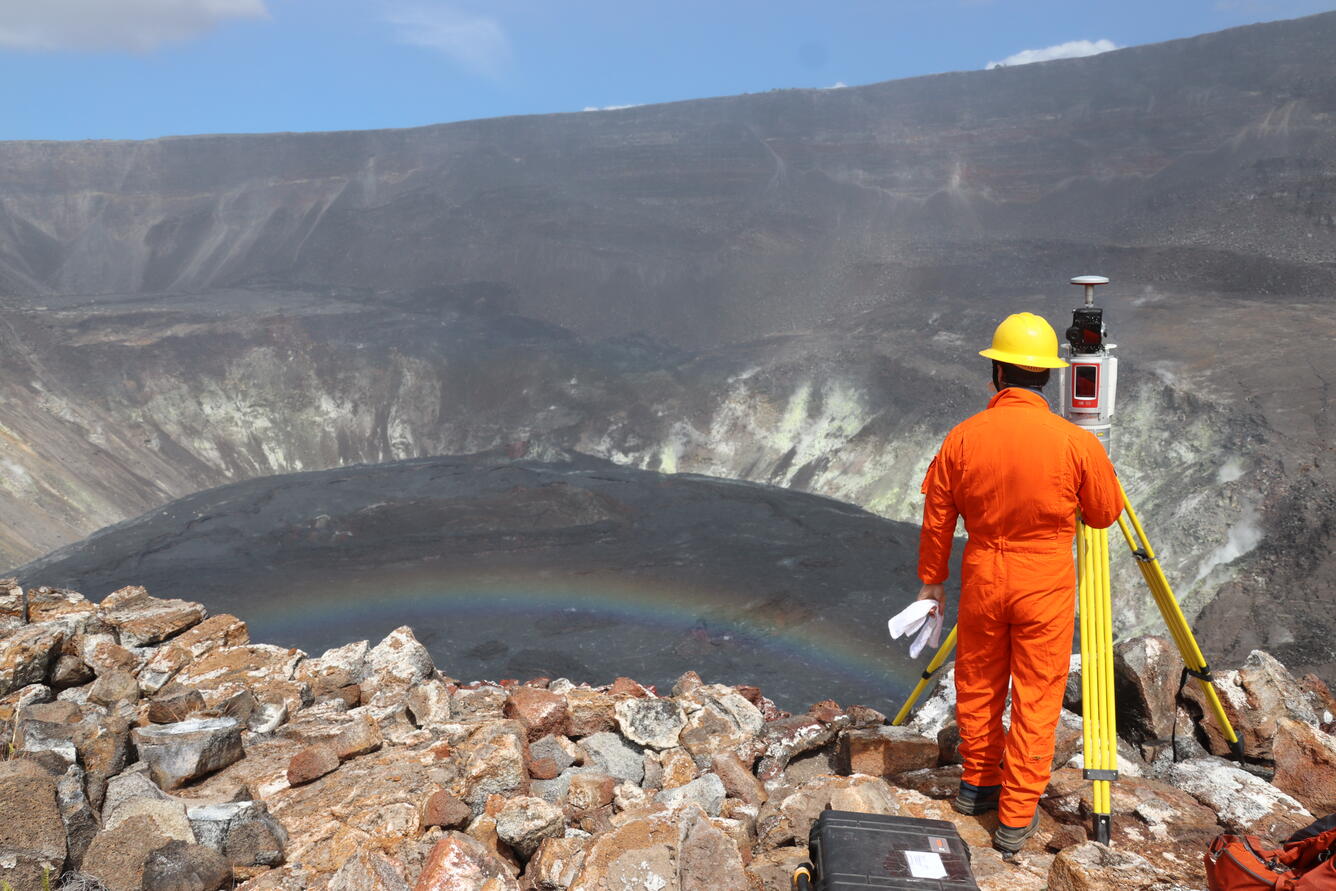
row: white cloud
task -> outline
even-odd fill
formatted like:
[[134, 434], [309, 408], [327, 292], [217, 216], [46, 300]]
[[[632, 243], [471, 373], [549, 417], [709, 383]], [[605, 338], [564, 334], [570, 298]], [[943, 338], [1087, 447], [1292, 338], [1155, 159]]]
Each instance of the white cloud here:
[[595, 106], [585, 106], [582, 110], [585, 112], [608, 111], [612, 111], [638, 107], [638, 104], [626, 104], [624, 105], [611, 105], [599, 107]]
[[837, 81], [837, 82], [822, 89], [840, 89], [847, 88], [848, 85], [842, 81]]
[[987, 69], [1061, 59], [1084, 57], [1111, 51], [1119, 48], [1115, 43], [1107, 39], [1092, 40], [1076, 40], [1040, 49], [1027, 49], [1007, 57], [1000, 61], [991, 61], [986, 65]]
[[75, 50], [114, 50], [146, 52], [167, 44], [192, 39], [231, 19], [257, 19], [269, 16], [264, 0], [0, 0], [0, 47], [36, 51]]
[[475, 74], [497, 77], [511, 60], [512, 52], [510, 41], [502, 26], [496, 19], [442, 6], [417, 6], [401, 8], [386, 18], [396, 29], [399, 42], [440, 51], [465, 69]]

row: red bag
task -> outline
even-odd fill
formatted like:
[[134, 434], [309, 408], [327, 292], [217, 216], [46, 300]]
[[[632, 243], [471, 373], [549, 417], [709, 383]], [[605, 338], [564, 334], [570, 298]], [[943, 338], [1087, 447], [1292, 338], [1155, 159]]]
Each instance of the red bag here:
[[1330, 817], [1296, 833], [1281, 849], [1269, 848], [1256, 836], [1221, 835], [1215, 839], [1205, 858], [1209, 891], [1336, 891], [1336, 826], [1325, 828], [1336, 821]]

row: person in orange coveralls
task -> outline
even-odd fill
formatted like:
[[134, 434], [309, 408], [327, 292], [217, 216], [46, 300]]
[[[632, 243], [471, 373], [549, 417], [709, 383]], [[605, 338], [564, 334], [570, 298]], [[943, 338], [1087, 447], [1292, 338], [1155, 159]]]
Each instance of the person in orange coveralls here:
[[[1038, 801], [1049, 780], [1058, 721], [1070, 662], [1075, 616], [1075, 572], [1072, 548], [1078, 511], [1086, 524], [1100, 529], [1112, 525], [1124, 508], [1121, 491], [1106, 451], [1093, 434], [1052, 413], [1042, 392], [1052, 368], [1068, 365], [1058, 355], [1056, 333], [1044, 319], [1028, 312], [1011, 315], [997, 327], [991, 348], [979, 354], [993, 360], [992, 384], [996, 391], [985, 410], [960, 423], [947, 435], [922, 484], [925, 501], [920, 543], [920, 599], [934, 599], [945, 614], [944, 584], [958, 516], [964, 519], [969, 538], [963, 555], [955, 676], [963, 780], [954, 807], [963, 813], [976, 814], [997, 808], [999, 821], [993, 844], [1004, 853], [1015, 853], [1038, 826]], [[1010, 681], [1012, 708], [1010, 730], [1004, 734], [1002, 720]]]

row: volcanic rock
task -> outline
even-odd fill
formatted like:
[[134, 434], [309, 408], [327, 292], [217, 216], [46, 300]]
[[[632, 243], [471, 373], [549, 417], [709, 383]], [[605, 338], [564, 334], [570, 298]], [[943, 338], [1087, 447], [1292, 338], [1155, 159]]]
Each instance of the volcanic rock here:
[[153, 820], [145, 815], [127, 820], [113, 829], [104, 829], [95, 836], [85, 853], [82, 871], [102, 882], [109, 891], [140, 891], [147, 860], [152, 852], [168, 844], [171, 840], [162, 834]]
[[399, 704], [415, 686], [433, 676], [436, 668], [427, 649], [418, 642], [411, 628], [402, 626], [393, 631], [367, 653], [365, 675], [360, 682], [364, 699], [369, 706], [383, 708]]
[[584, 864], [586, 850], [588, 843], [585, 839], [576, 837], [545, 838], [527, 865], [524, 875], [525, 882], [532, 891], [564, 891], [574, 882]]
[[5, 695], [29, 685], [42, 683], [47, 679], [48, 670], [57, 658], [65, 636], [61, 630], [43, 625], [35, 625], [21, 628], [0, 637], [0, 695]]
[[22, 815], [22, 819], [0, 820], [0, 850], [5, 853], [0, 859], [0, 880], [7, 881], [13, 888], [42, 888], [44, 873], [54, 880], [60, 875], [67, 854], [66, 829], [60, 806], [57, 780], [34, 764], [19, 760], [0, 763], [0, 800], [11, 815]]
[[466, 825], [472, 815], [470, 807], [455, 796], [446, 791], [442, 790], [434, 793], [428, 798], [423, 807], [422, 823], [423, 827], [435, 826], [445, 829], [453, 829]]
[[721, 780], [729, 797], [737, 799], [749, 805], [759, 806], [765, 803], [768, 797], [764, 786], [740, 759], [733, 755], [724, 754], [714, 756], [711, 760], [710, 768]]
[[570, 774], [566, 795], [566, 800], [569, 806], [576, 811], [589, 811], [604, 807], [612, 803], [617, 783], [614, 777], [595, 772]]
[[924, 736], [911, 728], [900, 726], [884, 726], [869, 729], [845, 731], [840, 737], [842, 762], [848, 772], [885, 778], [909, 771], [937, 766], [940, 748], [937, 739]]
[[438, 678], [430, 678], [415, 685], [405, 700], [410, 718], [417, 727], [430, 727], [451, 721], [453, 717], [450, 706], [452, 695], [450, 687]]
[[1088, 842], [1062, 850], [1053, 862], [1048, 881], [1050, 891], [1161, 891], [1172, 884], [1164, 873], [1158, 870], [1145, 858], [1133, 852], [1110, 848], [1095, 842]]
[[565, 698], [559, 694], [535, 687], [520, 686], [511, 691], [503, 710], [505, 717], [515, 719], [525, 726], [531, 742], [546, 736], [566, 733], [568, 717]]
[[326, 650], [321, 656], [303, 660], [297, 667], [295, 678], [308, 685], [316, 699], [320, 699], [352, 685], [360, 685], [366, 670], [366, 660], [370, 642], [363, 640]]
[[149, 702], [148, 718], [151, 722], [161, 724], [176, 723], [185, 720], [194, 714], [205, 709], [205, 701], [199, 691], [173, 682], [161, 687]]
[[196, 842], [196, 838], [187, 815], [186, 805], [179, 801], [150, 798], [135, 798], [121, 803], [103, 822], [103, 830], [111, 830], [129, 820], [134, 820], [142, 817], [152, 821], [158, 833], [167, 839], [178, 840], [192, 844]]
[[461, 748], [464, 755], [463, 786], [461, 798], [472, 806], [475, 813], [480, 813], [483, 805], [490, 795], [497, 794], [505, 796], [528, 794], [530, 782], [526, 765], [527, 761], [526, 730], [518, 722], [501, 720], [481, 725]]
[[1273, 755], [1276, 767], [1272, 783], [1278, 789], [1294, 797], [1316, 816], [1336, 812], [1336, 737], [1309, 724], [1282, 717], [1277, 721], [1273, 744]]
[[805, 843], [812, 824], [825, 808], [886, 815], [898, 815], [901, 810], [898, 799], [884, 780], [860, 775], [851, 777], [820, 776], [792, 790], [776, 790], [759, 812], [757, 823], [758, 845], [762, 851], [788, 844]]
[[249, 643], [248, 629], [244, 622], [231, 615], [221, 614], [208, 618], [156, 649], [139, 673], [138, 678], [140, 686], [146, 693], [153, 694], [160, 690], [171, 681], [181, 669], [216, 649], [243, 646]]
[[810, 715], [799, 715], [766, 723], [761, 736], [764, 747], [764, 754], [757, 768], [757, 776], [764, 781], [772, 780], [780, 775], [791, 760], [798, 755], [822, 747], [836, 737], [836, 728]]
[[1220, 822], [1235, 834], [1254, 834], [1274, 839], [1282, 839], [1311, 822], [1314, 818], [1298, 801], [1268, 783], [1229, 763], [1214, 757], [1175, 764], [1169, 772], [1170, 783], [1194, 796], [1217, 814]]
[[706, 814], [712, 817], [718, 816], [727, 792], [721, 779], [713, 773], [702, 776], [682, 786], [666, 788], [655, 796], [655, 801], [660, 802], [671, 808], [677, 808], [687, 803], [698, 805]]
[[132, 649], [158, 643], [176, 635], [204, 620], [206, 614], [202, 605], [181, 600], [165, 600], [151, 597], [146, 589], [140, 586], [131, 586], [109, 593], [100, 603], [104, 620], [116, 630], [119, 643], [123, 646]]
[[131, 735], [141, 759], [148, 764], [154, 780], [162, 789], [175, 789], [191, 781], [227, 767], [244, 756], [238, 722], [230, 718], [200, 718], [176, 723], [135, 728]]
[[524, 859], [531, 857], [544, 839], [561, 836], [565, 829], [565, 817], [562, 809], [539, 798], [520, 796], [507, 801], [496, 816], [496, 832], [500, 839], [510, 846]]
[[247, 644], [213, 649], [180, 670], [174, 678], [183, 685], [200, 691], [209, 707], [227, 712], [229, 704], [249, 699], [250, 707], [229, 715], [245, 722], [256, 702], [285, 702], [291, 714], [312, 702], [309, 686], [295, 679], [296, 666], [305, 658], [300, 651], [264, 644]]
[[1171, 642], [1163, 637], [1141, 636], [1118, 642], [1114, 648], [1114, 675], [1119, 733], [1136, 742], [1155, 744], [1168, 739], [1173, 731], [1177, 708], [1176, 695], [1183, 666], [1182, 660]]
[[579, 746], [584, 755], [584, 763], [620, 780], [638, 785], [644, 780], [644, 768], [643, 749], [629, 742], [620, 735], [606, 732], [599, 732], [579, 740]]
[[99, 828], [98, 818], [87, 798], [85, 790], [85, 771], [76, 765], [71, 765], [57, 781], [57, 802], [65, 829], [68, 862], [70, 867], [77, 870], [82, 861], [86, 849]]
[[329, 745], [315, 745], [306, 748], [294, 755], [287, 770], [287, 778], [290, 785], [296, 786], [311, 782], [337, 769], [340, 763], [339, 754]]
[[576, 687], [565, 692], [568, 716], [568, 735], [575, 739], [615, 730], [618, 726], [615, 711], [616, 701], [609, 695], [600, 691]]
[[764, 725], [764, 719], [759, 709], [734, 689], [721, 685], [694, 685], [681, 699], [687, 714], [687, 722], [680, 735], [680, 744], [695, 757], [698, 766], [705, 766], [713, 755], [728, 753], [750, 755], [756, 736]]
[[506, 704], [509, 698], [509, 693], [505, 688], [494, 684], [481, 684], [474, 686], [462, 687], [452, 692], [450, 699], [450, 713], [455, 720], [483, 720], [503, 718]]
[[142, 880], [144, 891], [219, 891], [233, 879], [231, 865], [217, 851], [205, 846], [175, 840], [150, 852], [145, 862]]
[[329, 882], [328, 891], [409, 891], [410, 887], [392, 861], [382, 853], [360, 846], [345, 861]]
[[481, 843], [463, 833], [450, 832], [433, 847], [425, 866], [413, 887], [414, 891], [454, 891], [466, 888], [481, 891], [519, 891], [519, 886], [505, 863], [487, 850]]
[[115, 670], [102, 674], [92, 685], [87, 696], [90, 702], [108, 707], [112, 707], [122, 701], [134, 703], [140, 698], [140, 688], [134, 675], [124, 670]]
[[686, 724], [686, 716], [681, 707], [673, 699], [645, 698], [625, 698], [616, 703], [614, 713], [623, 736], [640, 745], [656, 749], [666, 749], [678, 746], [681, 732]]
[[[1215, 686], [1226, 715], [1242, 743], [1245, 757], [1270, 761], [1277, 722], [1283, 717], [1314, 725], [1318, 723], [1310, 697], [1284, 665], [1266, 652], [1253, 650], [1240, 668], [1218, 673]], [[1229, 755], [1228, 744], [1196, 682], [1185, 687], [1185, 694], [1196, 704], [1202, 715], [1201, 726], [1205, 729], [1212, 754]]]
[[199, 843], [218, 851], [234, 866], [275, 866], [283, 861], [288, 835], [282, 824], [272, 816], [263, 802], [253, 800], [188, 807], [187, 814], [191, 828]]

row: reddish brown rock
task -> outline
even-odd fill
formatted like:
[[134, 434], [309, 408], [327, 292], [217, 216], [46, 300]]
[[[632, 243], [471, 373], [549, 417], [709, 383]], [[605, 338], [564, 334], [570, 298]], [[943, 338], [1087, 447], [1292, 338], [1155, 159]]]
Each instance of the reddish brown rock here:
[[541, 688], [521, 686], [512, 690], [504, 707], [503, 716], [517, 720], [526, 727], [529, 741], [534, 741], [548, 735], [566, 734], [568, 718], [566, 700], [563, 696]]
[[703, 686], [703, 682], [699, 674], [694, 671], [687, 671], [678, 677], [671, 690], [672, 697], [679, 697], [691, 694]]
[[571, 776], [566, 798], [569, 805], [576, 811], [589, 811], [604, 807], [612, 802], [617, 781], [612, 777], [598, 773], [581, 773]]
[[614, 711], [615, 701], [611, 695], [599, 691], [581, 688], [574, 688], [563, 693], [567, 703], [568, 721], [568, 735], [573, 738], [580, 738], [615, 730], [617, 725]]
[[532, 778], [540, 780], [549, 780], [553, 779], [559, 775], [560, 769], [553, 758], [541, 758], [531, 759], [529, 763], [529, 774]]
[[526, 866], [524, 877], [526, 887], [532, 891], [564, 891], [574, 882], [583, 866], [588, 840], [580, 838], [546, 838]]
[[747, 804], [758, 806], [765, 803], [768, 797], [763, 785], [739, 758], [733, 755], [724, 754], [714, 756], [711, 760], [711, 769], [721, 780], [729, 797], [741, 800]]
[[[295, 680], [296, 667], [304, 657], [301, 651], [264, 644], [249, 644], [215, 649], [183, 668], [176, 676], [177, 682], [200, 691], [209, 707], [225, 712], [229, 703], [284, 702], [290, 715], [313, 702], [308, 684]], [[229, 715], [243, 721], [250, 716], [233, 712]]]
[[414, 887], [414, 891], [512, 891], [519, 891], [519, 886], [506, 864], [488, 851], [481, 843], [463, 833], [451, 832], [434, 846]]
[[691, 754], [682, 748], [666, 749], [659, 754], [659, 761], [662, 773], [658, 786], [662, 789], [669, 789], [684, 786], [697, 778], [698, 772]]
[[924, 736], [909, 728], [900, 726], [883, 726], [864, 730], [847, 730], [841, 737], [841, 752], [842, 762], [848, 772], [885, 778], [909, 771], [935, 767], [938, 761], [939, 747], [937, 739]]
[[[1218, 673], [1215, 686], [1226, 715], [1243, 744], [1245, 756], [1253, 759], [1270, 760], [1277, 722], [1283, 717], [1314, 725], [1319, 722], [1309, 695], [1281, 663], [1264, 651], [1254, 650], [1239, 669]], [[1217, 755], [1229, 755], [1228, 744], [1198, 686], [1194, 681], [1185, 687], [1185, 694], [1202, 714], [1201, 727], [1206, 731], [1210, 752]]]
[[336, 736], [335, 735], [329, 744], [341, 762], [376, 751], [383, 745], [383, 737], [378, 723], [367, 714], [363, 713], [358, 715], [342, 727]]
[[814, 704], [808, 709], [808, 714], [825, 723], [830, 723], [846, 716], [845, 712], [837, 702], [828, 699]]
[[248, 629], [244, 622], [228, 613], [210, 617], [159, 647], [155, 651], [139, 673], [140, 686], [148, 693], [155, 693], [169, 683], [182, 668], [216, 649], [239, 646], [249, 643]]
[[1182, 660], [1171, 640], [1156, 636], [1141, 636], [1118, 642], [1114, 649], [1114, 678], [1116, 687], [1117, 723], [1119, 734], [1135, 743], [1154, 744], [1169, 738], [1173, 730], [1177, 707], [1176, 695], [1183, 666]]
[[522, 725], [514, 721], [495, 721], [478, 728], [460, 748], [463, 756], [462, 785], [462, 798], [477, 810], [493, 794], [507, 796], [528, 794], [529, 776], [527, 768], [527, 734]]
[[470, 807], [448, 791], [441, 790], [432, 794], [424, 804], [421, 822], [424, 828], [434, 826], [446, 829], [453, 829], [467, 824], [472, 815]]
[[113, 708], [118, 702], [136, 702], [140, 697], [140, 689], [134, 674], [124, 670], [116, 670], [102, 674], [90, 687], [88, 697], [89, 702]]
[[48, 626], [27, 626], [0, 636], [0, 695], [5, 695], [29, 685], [42, 683], [46, 680], [49, 669], [58, 658], [65, 636], [61, 630]]
[[315, 745], [306, 748], [295, 754], [289, 763], [286, 775], [289, 785], [296, 786], [311, 782], [334, 771], [340, 765], [340, 760], [333, 748], [327, 745]]
[[152, 723], [173, 723], [182, 721], [206, 707], [203, 697], [198, 691], [176, 683], [168, 683], [150, 701], [147, 716]]
[[615, 697], [629, 696], [635, 698], [644, 698], [653, 696], [652, 688], [641, 684], [629, 678], [620, 676], [615, 679], [608, 692]]
[[1314, 815], [1325, 815], [1336, 811], [1336, 738], [1314, 726], [1282, 717], [1277, 723], [1273, 749], [1276, 768], [1272, 782], [1275, 787], [1299, 800]]
[[152, 598], [144, 587], [130, 586], [107, 595], [100, 604], [105, 622], [115, 628], [121, 645], [128, 648], [136, 648], [158, 643], [176, 635], [199, 623], [205, 618], [206, 612], [201, 604], [175, 599]]

